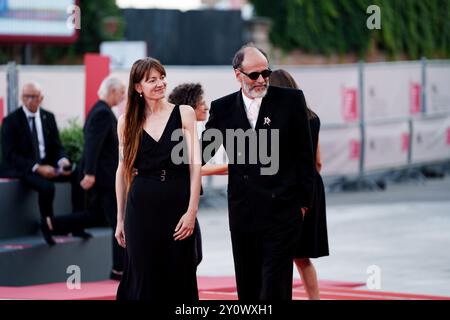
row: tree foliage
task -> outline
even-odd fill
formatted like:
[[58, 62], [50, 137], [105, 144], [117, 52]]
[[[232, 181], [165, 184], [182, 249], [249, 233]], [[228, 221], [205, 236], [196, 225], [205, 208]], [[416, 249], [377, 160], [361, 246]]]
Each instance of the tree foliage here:
[[[383, 50], [390, 56], [394, 58], [403, 53], [413, 60], [423, 56], [431, 58], [448, 58], [450, 54], [450, 0], [310, 0], [280, 0], [275, 2], [271, 0], [249, 0], [254, 5], [257, 15], [271, 18], [273, 22], [270, 38], [273, 44], [286, 51], [301, 49], [307, 52], [330, 55], [334, 53], [341, 54], [355, 53], [362, 57], [366, 56], [372, 44]], [[381, 30], [368, 30], [366, 22], [370, 15], [366, 12], [369, 5], [378, 5], [381, 10]]]
[[[78, 40], [70, 46], [46, 46], [43, 51], [44, 63], [53, 63], [63, 57], [66, 57], [74, 59], [82, 55], [87, 52], [98, 52], [100, 44], [103, 41], [122, 39], [124, 27], [124, 22], [121, 11], [117, 6], [115, 0], [80, 0], [79, 3], [81, 11], [81, 27]], [[116, 19], [119, 27], [115, 34], [108, 33], [105, 29], [105, 20], [112, 17]]]

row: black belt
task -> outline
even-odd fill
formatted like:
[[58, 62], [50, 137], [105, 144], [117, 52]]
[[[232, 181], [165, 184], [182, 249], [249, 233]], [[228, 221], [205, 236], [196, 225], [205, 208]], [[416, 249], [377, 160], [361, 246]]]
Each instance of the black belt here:
[[189, 177], [190, 174], [189, 171], [183, 170], [184, 171], [178, 170], [171, 170], [167, 169], [155, 170], [137, 170], [136, 168], [136, 171], [135, 175], [138, 176], [149, 178], [154, 178], [159, 180], [163, 182], [167, 180], [169, 180], [183, 178]]

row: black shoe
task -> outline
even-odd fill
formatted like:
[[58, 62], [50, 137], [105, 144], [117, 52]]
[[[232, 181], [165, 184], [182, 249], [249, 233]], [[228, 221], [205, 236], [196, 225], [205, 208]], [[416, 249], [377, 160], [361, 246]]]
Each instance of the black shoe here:
[[87, 240], [93, 237], [93, 235], [92, 234], [87, 232], [83, 229], [84, 230], [73, 232], [72, 231], [72, 235], [75, 237], [79, 237], [83, 239], [83, 240]]
[[110, 273], [110, 277], [108, 277], [112, 280], [122, 281], [121, 280], [122, 277], [123, 271], [120, 271], [112, 270]]
[[52, 234], [51, 230], [49, 228], [45, 219], [42, 219], [40, 224], [40, 228], [43, 235], [44, 239], [49, 246], [52, 246], [56, 244], [56, 242], [53, 237]]

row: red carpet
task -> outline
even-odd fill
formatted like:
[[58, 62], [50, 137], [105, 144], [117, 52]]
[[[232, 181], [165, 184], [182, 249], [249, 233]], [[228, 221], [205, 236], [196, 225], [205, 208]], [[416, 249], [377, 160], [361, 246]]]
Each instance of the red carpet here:
[[[81, 289], [68, 289], [65, 283], [57, 283], [41, 285], [18, 287], [0, 287], [0, 299], [11, 299], [52, 300], [114, 300], [118, 284], [116, 281], [100, 281], [96, 282], [86, 282], [81, 284]], [[407, 294], [377, 291], [373, 291], [357, 288], [365, 288], [363, 283], [358, 283], [331, 281], [320, 281], [319, 285], [322, 299], [327, 300], [415, 300], [450, 300], [450, 297], [412, 294]], [[217, 277], [211, 277], [199, 276], [198, 280], [200, 299], [205, 300], [236, 300], [235, 278], [231, 276]], [[295, 300], [308, 299], [299, 280], [294, 282], [293, 296]]]

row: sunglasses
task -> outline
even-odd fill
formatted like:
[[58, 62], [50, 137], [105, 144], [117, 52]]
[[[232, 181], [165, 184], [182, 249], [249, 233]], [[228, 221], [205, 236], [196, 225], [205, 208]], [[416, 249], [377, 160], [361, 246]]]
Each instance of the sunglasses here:
[[272, 70], [268, 69], [264, 70], [260, 72], [253, 72], [249, 73], [249, 74], [239, 69], [238, 70], [252, 80], [256, 80], [258, 79], [260, 75], [265, 79], [271, 76]]
[[34, 100], [39, 98], [41, 96], [37, 95], [32, 95], [24, 94], [22, 95], [23, 99], [27, 100], [28, 99]]

